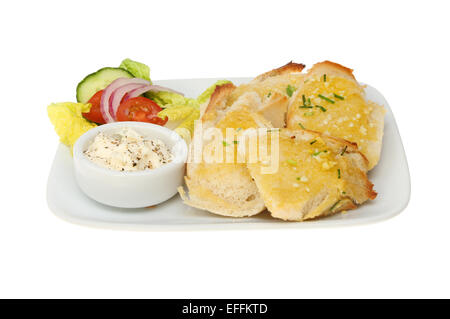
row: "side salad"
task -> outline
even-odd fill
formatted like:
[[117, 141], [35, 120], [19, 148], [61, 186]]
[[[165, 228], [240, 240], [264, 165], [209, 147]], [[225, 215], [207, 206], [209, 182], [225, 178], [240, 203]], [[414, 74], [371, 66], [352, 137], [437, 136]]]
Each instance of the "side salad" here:
[[200, 114], [200, 105], [208, 101], [216, 86], [230, 82], [225, 80], [219, 81], [207, 89], [195, 99], [186, 97], [181, 93], [169, 88], [153, 84], [150, 78], [150, 69], [147, 65], [128, 59], [124, 59], [119, 67], [106, 67], [88, 75], [79, 83], [76, 89], [76, 95], [77, 103], [69, 102], [53, 103], [47, 107], [48, 115], [62, 143], [72, 147], [78, 138], [87, 131], [95, 126], [118, 121], [135, 121], [146, 122], [168, 127], [174, 130], [188, 142], [193, 131], [194, 121], [198, 119]]

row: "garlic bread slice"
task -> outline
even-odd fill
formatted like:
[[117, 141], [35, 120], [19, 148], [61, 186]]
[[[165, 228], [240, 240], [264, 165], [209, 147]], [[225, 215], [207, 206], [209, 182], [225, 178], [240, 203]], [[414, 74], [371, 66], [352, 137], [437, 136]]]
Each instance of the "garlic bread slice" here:
[[368, 160], [359, 152], [354, 144], [344, 140], [323, 135], [317, 132], [302, 130], [280, 129], [279, 134], [279, 167], [277, 172], [272, 174], [262, 174], [264, 164], [260, 162], [246, 164], [267, 207], [273, 217], [285, 220], [300, 221], [328, 215], [344, 210], [354, 209], [359, 204], [376, 197], [372, 184], [366, 176]]
[[381, 151], [385, 111], [383, 107], [366, 99], [364, 89], [356, 80], [351, 69], [329, 61], [325, 61], [314, 65], [307, 73], [302, 83], [290, 100], [287, 115], [287, 128], [293, 129], [302, 128], [321, 132], [327, 135], [345, 139], [357, 144], [359, 150], [368, 158], [370, 171], [379, 161]]

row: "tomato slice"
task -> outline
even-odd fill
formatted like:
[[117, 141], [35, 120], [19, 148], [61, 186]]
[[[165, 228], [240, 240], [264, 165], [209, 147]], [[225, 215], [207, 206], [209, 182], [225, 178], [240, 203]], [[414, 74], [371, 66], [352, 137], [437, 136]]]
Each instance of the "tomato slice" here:
[[153, 101], [147, 98], [143, 97], [136, 97], [128, 100], [120, 104], [116, 114], [117, 121], [131, 121], [146, 122], [156, 124], [161, 126], [165, 125], [168, 120], [168, 118], [163, 119], [157, 116], [157, 113], [163, 109]]
[[95, 93], [88, 102], [92, 105], [90, 111], [86, 113], [81, 114], [87, 119], [93, 122], [100, 124], [104, 124], [106, 123], [104, 119], [103, 118], [100, 108], [100, 104], [103, 91], [104, 90], [102, 90]]

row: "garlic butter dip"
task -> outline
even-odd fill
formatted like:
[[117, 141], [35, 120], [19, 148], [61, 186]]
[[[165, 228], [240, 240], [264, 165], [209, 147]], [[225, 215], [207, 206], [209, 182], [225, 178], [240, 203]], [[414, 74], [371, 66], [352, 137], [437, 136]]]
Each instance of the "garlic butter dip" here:
[[119, 131], [112, 134], [99, 133], [94, 139], [90, 146], [84, 152], [88, 159], [98, 165], [112, 170], [121, 171], [139, 171], [157, 168], [172, 161], [173, 155], [170, 150], [161, 140], [144, 138], [141, 134], [130, 128], [124, 128]]

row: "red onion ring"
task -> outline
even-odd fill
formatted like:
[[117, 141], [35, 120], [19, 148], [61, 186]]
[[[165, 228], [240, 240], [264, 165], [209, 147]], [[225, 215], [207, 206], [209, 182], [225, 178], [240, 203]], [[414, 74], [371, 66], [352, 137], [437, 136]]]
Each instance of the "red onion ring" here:
[[106, 123], [116, 122], [116, 113], [124, 96], [126, 96], [125, 101], [131, 98], [137, 97], [148, 91], [158, 92], [163, 91], [172, 92], [184, 96], [183, 94], [171, 89], [157, 85], [153, 85], [148, 81], [137, 78], [118, 78], [106, 87], [102, 95], [100, 105], [101, 113]]
[[185, 94], [176, 91], [169, 88], [157, 85], [146, 85], [146, 86], [139, 88], [136, 89], [128, 93], [128, 95], [126, 99], [124, 100], [127, 100], [131, 98], [137, 97], [149, 91], [155, 92], [166, 91], [182, 95], [183, 97], [184, 95]]
[[120, 104], [122, 100], [125, 95], [132, 91], [146, 86], [142, 84], [138, 84], [132, 83], [130, 84], [126, 84], [119, 87], [111, 94], [109, 106], [109, 112], [112, 116], [114, 120], [117, 120], [116, 114]]
[[149, 85], [150, 82], [142, 79], [136, 78], [128, 79], [130, 78], [118, 78], [106, 87], [102, 95], [101, 100], [100, 107], [101, 113], [106, 123], [110, 123], [115, 121], [115, 116], [112, 115], [110, 111], [111, 97], [115, 90], [124, 85], [131, 84]]

